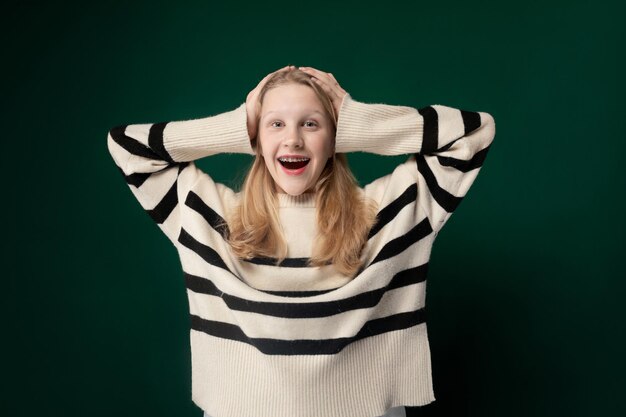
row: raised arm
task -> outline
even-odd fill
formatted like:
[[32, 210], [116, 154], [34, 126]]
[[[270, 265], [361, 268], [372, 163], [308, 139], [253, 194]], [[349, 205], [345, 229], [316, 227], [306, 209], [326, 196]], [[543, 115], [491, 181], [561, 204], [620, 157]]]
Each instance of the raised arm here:
[[[387, 199], [394, 197], [387, 192], [385, 196], [383, 190], [393, 190], [397, 185], [394, 181], [414, 181], [417, 187], [413, 194], [428, 217], [434, 230], [440, 230], [467, 193], [478, 174], [495, 135], [495, 120], [489, 113], [462, 110], [442, 105], [434, 105], [416, 109], [411, 107], [364, 103], [353, 100], [347, 93], [342, 102], [338, 118], [336, 145], [336, 152], [361, 151], [385, 155], [413, 154], [410, 158], [391, 174], [365, 186], [371, 192]], [[411, 194], [411, 188], [406, 188], [406, 195]], [[397, 191], [405, 190], [403, 185]]]
[[[208, 117], [191, 120], [116, 126], [109, 131], [107, 137], [108, 149], [115, 163], [137, 200], [168, 238], [176, 245], [181, 226], [180, 207], [188, 192], [204, 172], [197, 168], [193, 161], [210, 155], [221, 153], [241, 153], [254, 154], [248, 134], [246, 108], [245, 103], [234, 110]], [[231, 191], [224, 186], [209, 181], [215, 188], [216, 194]]]
[[107, 141], [108, 150], [134, 195], [145, 210], [172, 242], [176, 245], [181, 228], [180, 205], [184, 203], [189, 190], [203, 177], [203, 192], [217, 200], [222, 200], [233, 195], [234, 191], [222, 184], [215, 183], [209, 176], [198, 168], [193, 161], [219, 153], [243, 153], [255, 155], [252, 145], [257, 132], [258, 94], [272, 74], [281, 71], [293, 70], [293, 66], [286, 66], [267, 75], [249, 92], [245, 102], [233, 110], [216, 115], [197, 119], [156, 123], [121, 125], [113, 128], [108, 132]]

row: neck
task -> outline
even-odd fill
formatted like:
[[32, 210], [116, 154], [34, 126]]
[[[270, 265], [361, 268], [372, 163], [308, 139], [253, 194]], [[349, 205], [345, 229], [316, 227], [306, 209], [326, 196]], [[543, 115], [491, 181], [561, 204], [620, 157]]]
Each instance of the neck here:
[[284, 193], [277, 193], [278, 205], [280, 207], [315, 207], [316, 200], [316, 196], [315, 192], [308, 192], [295, 196]]

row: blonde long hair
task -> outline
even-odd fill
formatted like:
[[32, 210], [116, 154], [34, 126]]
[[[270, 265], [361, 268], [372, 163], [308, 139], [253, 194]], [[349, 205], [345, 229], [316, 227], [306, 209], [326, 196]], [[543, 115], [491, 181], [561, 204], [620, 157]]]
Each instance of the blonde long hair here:
[[[367, 241], [369, 232], [376, 219], [377, 207], [374, 201], [366, 198], [359, 189], [357, 181], [349, 168], [346, 156], [341, 153], [333, 153], [333, 157], [328, 160], [315, 186], [317, 232], [308, 266], [321, 266], [331, 263], [342, 274], [353, 277], [361, 265], [361, 253]], [[256, 157], [242, 185], [240, 204], [231, 213], [226, 213], [229, 231], [227, 240], [236, 256], [243, 259], [258, 257], [276, 258], [277, 264], [286, 258], [288, 250], [279, 220], [277, 190], [273, 179], [266, 166], [257, 142], [257, 138], [253, 138]], [[268, 80], [259, 94], [259, 107], [260, 109], [266, 92], [273, 88], [290, 83], [302, 84], [311, 87], [318, 97], [332, 122], [333, 129], [332, 136], [334, 141], [336, 130], [336, 118], [332, 102], [324, 90], [311, 80], [309, 75], [297, 69], [277, 73]], [[260, 110], [257, 115], [257, 127], [259, 124]]]

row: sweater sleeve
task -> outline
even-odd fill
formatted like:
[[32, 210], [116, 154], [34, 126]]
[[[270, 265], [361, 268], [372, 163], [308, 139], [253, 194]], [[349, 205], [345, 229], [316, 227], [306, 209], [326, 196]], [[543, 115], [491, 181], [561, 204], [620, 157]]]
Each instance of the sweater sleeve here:
[[[495, 120], [489, 113], [463, 110], [441, 105], [433, 105], [417, 109], [410, 107], [356, 102], [348, 93], [344, 98], [339, 114], [336, 138], [336, 152], [346, 152], [361, 151], [385, 155], [411, 154], [408, 160], [390, 174], [374, 181], [365, 187], [366, 192], [378, 196], [379, 202], [391, 201], [393, 197], [405, 190], [404, 196], [412, 194], [417, 201], [416, 210], [420, 208], [425, 211], [434, 230], [440, 230], [457, 207], [470, 188], [482, 166], [495, 134]], [[417, 186], [414, 194], [403, 185], [398, 186], [398, 182], [411, 182]]]
[[114, 127], [108, 132], [107, 141], [108, 151], [132, 192], [143, 208], [172, 242], [176, 245], [181, 227], [180, 207], [188, 193], [200, 177], [205, 177], [213, 190], [206, 191], [219, 198], [232, 191], [224, 185], [215, 183], [192, 161], [208, 156], [220, 153], [239, 153], [254, 154], [247, 131], [245, 102], [236, 109], [212, 116], [189, 120], [154, 123], [122, 125]]

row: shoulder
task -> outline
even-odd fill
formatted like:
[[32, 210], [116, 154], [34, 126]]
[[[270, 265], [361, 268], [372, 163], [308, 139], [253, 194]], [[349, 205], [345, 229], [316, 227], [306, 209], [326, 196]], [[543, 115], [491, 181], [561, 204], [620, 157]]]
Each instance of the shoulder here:
[[363, 191], [366, 196], [376, 201], [379, 205], [387, 203], [393, 200], [399, 196], [410, 186], [415, 184], [415, 178], [416, 164], [414, 156], [410, 156], [405, 162], [398, 165], [392, 172], [373, 181], [367, 184], [363, 187]]
[[239, 204], [241, 193], [236, 191], [232, 188], [222, 183], [214, 181], [213, 178], [203, 171], [199, 171], [196, 182], [189, 191], [186, 201], [190, 202], [194, 200], [201, 204], [209, 207], [218, 214], [223, 217]]

